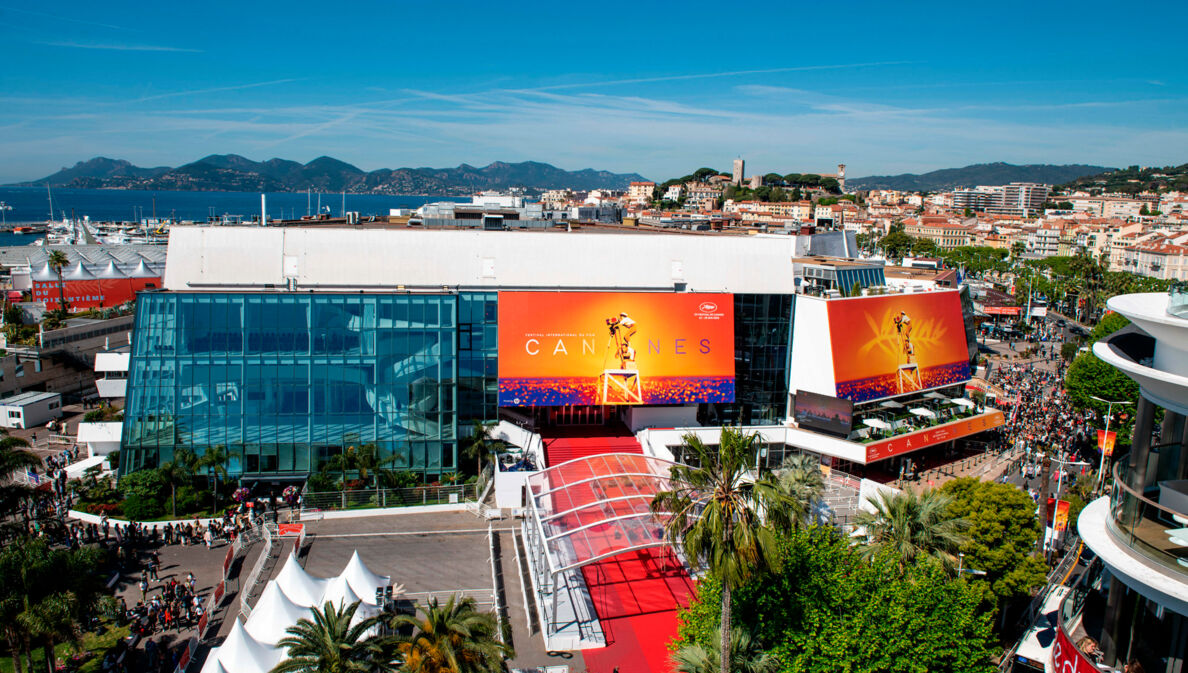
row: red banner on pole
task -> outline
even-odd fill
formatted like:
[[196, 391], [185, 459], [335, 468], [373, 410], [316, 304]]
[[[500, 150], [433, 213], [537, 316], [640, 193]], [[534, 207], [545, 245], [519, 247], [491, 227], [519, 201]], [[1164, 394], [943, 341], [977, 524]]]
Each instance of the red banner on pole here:
[[1047, 502], [1049, 519], [1056, 534], [1062, 533], [1067, 527], [1070, 508], [1070, 502], [1065, 500], [1056, 501], [1052, 498], [1048, 498]]
[[1112, 456], [1116, 442], [1116, 432], [1111, 431], [1097, 430], [1097, 436], [1099, 449], [1103, 452], [1106, 457]]

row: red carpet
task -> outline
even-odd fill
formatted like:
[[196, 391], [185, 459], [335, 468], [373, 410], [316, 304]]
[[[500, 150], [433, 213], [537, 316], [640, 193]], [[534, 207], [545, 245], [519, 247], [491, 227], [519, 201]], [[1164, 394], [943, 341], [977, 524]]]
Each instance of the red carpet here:
[[[583, 567], [582, 572], [607, 641], [607, 647], [581, 651], [588, 673], [666, 673], [672, 670], [667, 647], [677, 631], [677, 608], [688, 604], [696, 587], [680, 562], [668, 548], [654, 548], [620, 554]], [[608, 453], [642, 454], [642, 448], [626, 428], [586, 427], [567, 427], [542, 430], [548, 468], [574, 459]], [[594, 526], [579, 540], [574, 540], [575, 551], [587, 557], [600, 555], [628, 543], [643, 543], [653, 538], [622, 540], [614, 526]], [[569, 509], [597, 499], [617, 497], [627, 492], [616, 482], [602, 481], [567, 490], [565, 497], [570, 501], [556, 506], [560, 509]], [[571, 514], [571, 527], [593, 524], [608, 517], [628, 514], [641, 505], [639, 501], [611, 501], [596, 510], [584, 510]], [[588, 477], [586, 465], [578, 463], [564, 481], [575, 482]]]
[[607, 428], [602, 427], [592, 428], [582, 428], [578, 427], [540, 431], [545, 445], [546, 466], [551, 467], [578, 458], [608, 453], [625, 453], [642, 454], [642, 449], [637, 440], [623, 428], [623, 434], [610, 435]]
[[617, 667], [620, 673], [659, 673], [671, 671], [668, 647], [677, 630], [677, 606], [687, 606], [696, 586], [669, 549], [649, 549], [636, 552], [631, 552], [584, 567], [583, 572], [608, 644], [605, 648], [582, 651], [587, 671], [591, 673], [612, 673]]

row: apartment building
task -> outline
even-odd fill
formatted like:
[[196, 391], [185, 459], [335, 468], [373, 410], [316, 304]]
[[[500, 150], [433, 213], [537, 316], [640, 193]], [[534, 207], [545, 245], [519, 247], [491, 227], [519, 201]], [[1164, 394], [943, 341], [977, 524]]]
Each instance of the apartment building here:
[[969, 245], [971, 240], [971, 233], [970, 228], [962, 224], [950, 222], [947, 217], [939, 216], [924, 216], [918, 219], [909, 219], [904, 221], [905, 233], [913, 237], [930, 239], [936, 244], [938, 248], [946, 250]]
[[630, 183], [627, 195], [628, 202], [639, 204], [647, 203], [651, 201], [656, 184], [650, 181], [639, 181]]

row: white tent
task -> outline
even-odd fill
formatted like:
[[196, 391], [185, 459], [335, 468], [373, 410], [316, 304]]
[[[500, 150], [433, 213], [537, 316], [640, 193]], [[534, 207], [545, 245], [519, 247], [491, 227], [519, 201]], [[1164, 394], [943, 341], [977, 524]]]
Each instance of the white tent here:
[[57, 274], [47, 262], [42, 268], [33, 271], [31, 275], [31, 280], [46, 282], [59, 280]]
[[320, 605], [329, 602], [339, 606], [348, 606], [357, 601], [361, 601], [361, 598], [355, 593], [344, 575], [340, 575], [328, 581]]
[[63, 275], [64, 280], [91, 280], [97, 278], [80, 262]]
[[200, 673], [230, 673], [219, 663], [219, 648], [215, 647], [209, 651]]
[[246, 630], [255, 640], [268, 645], [274, 645], [287, 636], [287, 629], [303, 618], [310, 619], [310, 610], [297, 605], [288, 598], [276, 582], [268, 582], [244, 626]]
[[322, 605], [322, 598], [329, 580], [312, 576], [305, 571], [298, 562], [295, 555], [290, 555], [288, 560], [274, 581], [280, 588], [291, 602], [301, 607], [308, 608]]
[[285, 650], [256, 641], [244, 628], [237, 616], [229, 633], [221, 646], [210, 653], [212, 657], [216, 651], [220, 665], [232, 673], [267, 673], [286, 657]]
[[370, 605], [377, 605], [375, 594], [376, 589], [390, 585], [390, 577], [378, 575], [369, 569], [363, 562], [356, 549], [340, 576], [345, 577], [352, 590], [365, 602]]

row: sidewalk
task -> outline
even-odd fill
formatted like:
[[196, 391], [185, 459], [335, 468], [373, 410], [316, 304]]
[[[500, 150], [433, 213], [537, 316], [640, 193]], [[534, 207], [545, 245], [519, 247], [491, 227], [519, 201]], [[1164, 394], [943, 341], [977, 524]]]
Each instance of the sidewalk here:
[[994, 481], [1010, 471], [1023, 455], [1022, 450], [1013, 449], [999, 454], [980, 454], [921, 472], [918, 478], [912, 481], [900, 480], [891, 483], [895, 488], [910, 489], [918, 493], [931, 489], [939, 488], [949, 481], [964, 477], [973, 477], [982, 481]]

